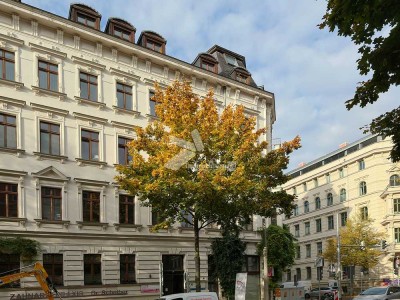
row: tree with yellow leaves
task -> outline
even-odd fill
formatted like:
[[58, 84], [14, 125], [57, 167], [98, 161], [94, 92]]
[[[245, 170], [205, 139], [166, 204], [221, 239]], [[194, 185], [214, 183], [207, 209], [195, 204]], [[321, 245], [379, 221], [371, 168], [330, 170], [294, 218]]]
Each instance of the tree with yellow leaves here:
[[283, 143], [280, 149], [267, 152], [267, 143], [260, 140], [266, 129], [255, 130], [255, 118], [245, 116], [243, 106], [228, 106], [219, 114], [211, 91], [202, 99], [194, 93], [189, 81], [177, 81], [163, 91], [157, 85], [155, 95], [157, 120], [153, 121], [145, 128], [136, 128], [137, 138], [129, 144], [129, 150], [133, 160], [129, 165], [117, 167], [119, 174], [116, 178], [121, 187], [134, 195], [139, 195], [143, 205], [151, 207], [153, 212], [158, 213], [162, 222], [154, 226], [154, 230], [171, 226], [175, 222], [185, 222], [193, 227], [195, 255], [195, 274], [196, 290], [200, 291], [200, 269], [199, 238], [200, 230], [212, 223], [217, 223], [226, 229], [247, 224], [253, 214], [268, 216], [277, 211], [290, 215], [293, 197], [282, 191], [272, 192], [273, 188], [286, 182], [289, 178], [281, 171], [288, 166], [288, 155], [294, 150], [300, 147], [300, 139], [297, 137], [290, 142]]
[[[369, 218], [364, 218], [359, 214], [348, 220], [345, 226], [340, 229], [341, 263], [344, 266], [360, 266], [366, 269], [372, 268], [378, 264], [379, 258], [382, 254], [380, 247], [381, 240], [385, 238], [385, 234], [374, 229], [372, 225], [373, 220]], [[336, 237], [327, 241], [326, 249], [323, 254], [323, 256], [328, 262], [333, 263], [337, 261], [337, 242]]]

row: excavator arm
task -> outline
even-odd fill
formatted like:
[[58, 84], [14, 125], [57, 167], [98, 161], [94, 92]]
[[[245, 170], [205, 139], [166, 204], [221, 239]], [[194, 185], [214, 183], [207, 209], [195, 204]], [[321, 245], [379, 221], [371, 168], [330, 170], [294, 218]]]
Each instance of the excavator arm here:
[[13, 282], [23, 278], [28, 277], [34, 276], [43, 290], [47, 296], [49, 300], [54, 300], [54, 294], [58, 295], [58, 292], [50, 280], [46, 271], [41, 264], [37, 262], [34, 266], [32, 270], [20, 272], [19, 273], [2, 276], [0, 276], [0, 286]]

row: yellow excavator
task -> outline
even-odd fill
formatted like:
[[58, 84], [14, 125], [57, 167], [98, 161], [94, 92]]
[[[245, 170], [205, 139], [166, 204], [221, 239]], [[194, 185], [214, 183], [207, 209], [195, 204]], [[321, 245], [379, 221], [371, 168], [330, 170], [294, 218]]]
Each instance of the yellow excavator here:
[[34, 263], [36, 264], [22, 268], [20, 272], [12, 274], [2, 276], [0, 275], [0, 286], [11, 283], [17, 281], [22, 278], [34, 276], [45, 293], [49, 300], [55, 300], [54, 295], [62, 299], [57, 290], [54, 286], [42, 264], [38, 262]]

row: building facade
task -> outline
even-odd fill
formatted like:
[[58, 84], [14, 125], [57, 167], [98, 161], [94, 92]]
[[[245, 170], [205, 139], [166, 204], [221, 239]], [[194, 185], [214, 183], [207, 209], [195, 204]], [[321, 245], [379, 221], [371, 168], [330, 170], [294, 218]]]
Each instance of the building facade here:
[[[244, 105], [246, 114], [257, 117], [257, 128], [268, 128], [265, 140], [271, 141], [272, 125], [275, 120], [275, 100], [273, 94], [256, 85], [247, 69], [244, 57], [217, 45], [197, 56], [193, 63], [187, 63], [167, 55], [166, 41], [160, 34], [150, 31], [143, 31], [135, 43], [136, 28], [126, 21], [118, 18], [109, 18], [104, 31], [100, 31], [101, 15], [94, 9], [82, 4], [72, 4], [67, 19], [17, 1], [2, 0], [0, 7], [0, 237], [28, 237], [40, 242], [42, 252], [35, 259], [42, 262], [64, 298], [107, 299], [154, 299], [160, 292], [160, 281], [165, 295], [194, 288], [194, 270], [193, 233], [182, 223], [168, 230], [151, 233], [150, 228], [157, 220], [148, 207], [141, 207], [137, 198], [120, 189], [114, 182], [115, 165], [129, 163], [126, 143], [135, 138], [135, 127], [145, 126], [155, 118], [155, 103], [151, 100], [155, 82], [164, 87], [183, 77], [190, 79], [194, 92], [203, 97], [211, 87], [214, 91], [216, 103], [221, 110], [227, 105]], [[41, 297], [39, 288], [33, 280], [27, 279], [11, 287], [0, 289], [0, 299], [35, 299]], [[201, 283], [203, 289], [208, 289], [208, 258], [211, 239], [219, 236], [219, 229], [209, 228], [201, 231]], [[259, 260], [256, 254], [257, 233], [250, 228], [241, 235], [248, 244], [246, 252], [249, 256], [246, 267], [256, 274], [259, 269]], [[0, 272], [18, 268], [30, 263], [11, 253], [1, 253], [0, 258]], [[254, 229], [261, 226], [261, 220], [254, 218]]]
[[[387, 241], [388, 247], [383, 251], [378, 265], [367, 273], [358, 267], [354, 270], [349, 266], [342, 266], [343, 286], [349, 288], [349, 276], [353, 273], [358, 286], [368, 281], [372, 284], [377, 284], [383, 280], [390, 280], [394, 278], [393, 271], [394, 260], [399, 254], [400, 244], [400, 183], [399, 178], [400, 164], [391, 162], [389, 155], [393, 145], [390, 138], [383, 139], [379, 136], [368, 136], [350, 144], [344, 144], [337, 150], [302, 166], [290, 172], [291, 180], [285, 184], [284, 189], [289, 193], [297, 195], [296, 206], [291, 217], [281, 221], [290, 227], [291, 232], [298, 240], [295, 263], [284, 277], [282, 281], [293, 281], [296, 274], [297, 280], [311, 281], [315, 286], [317, 282], [317, 271], [314, 265], [316, 258], [320, 256], [325, 249], [327, 239], [335, 237], [339, 228], [345, 225], [348, 218], [359, 213], [374, 220], [373, 227], [387, 236], [382, 238]], [[333, 275], [336, 270], [336, 261], [330, 266], [328, 261], [324, 264], [322, 284], [327, 284], [335, 279]]]

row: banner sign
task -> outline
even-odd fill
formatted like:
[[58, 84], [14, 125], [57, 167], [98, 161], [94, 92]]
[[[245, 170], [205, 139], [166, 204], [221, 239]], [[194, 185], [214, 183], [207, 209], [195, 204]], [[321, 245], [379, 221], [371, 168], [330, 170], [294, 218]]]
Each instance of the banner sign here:
[[235, 300], [245, 300], [246, 296], [247, 275], [247, 273], [238, 273], [236, 274], [235, 291]]

